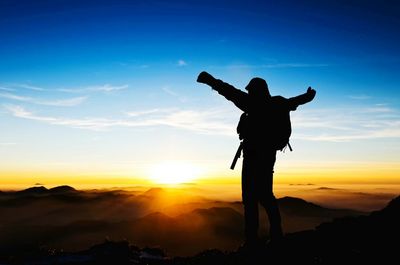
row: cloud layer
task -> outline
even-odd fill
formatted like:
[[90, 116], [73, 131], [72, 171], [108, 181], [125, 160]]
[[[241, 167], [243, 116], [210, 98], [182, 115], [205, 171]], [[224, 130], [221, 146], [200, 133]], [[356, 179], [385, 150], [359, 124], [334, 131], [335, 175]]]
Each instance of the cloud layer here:
[[24, 96], [22, 96], [10, 93], [0, 93], [0, 97], [17, 101], [25, 102], [30, 103], [41, 105], [53, 106], [68, 107], [75, 106], [79, 105], [84, 102], [87, 98], [86, 96], [76, 97], [72, 98], [60, 99], [45, 100], [43, 99], [35, 98]]
[[108, 118], [75, 118], [59, 117], [44, 115], [39, 115], [25, 109], [24, 107], [16, 105], [5, 105], [6, 110], [15, 117], [37, 121], [55, 125], [61, 125], [76, 128], [95, 130], [102, 130], [111, 129], [115, 127], [145, 127], [164, 126], [184, 129], [207, 134], [216, 134], [233, 135], [233, 126], [222, 119], [217, 118], [223, 116], [224, 110], [215, 109], [215, 110], [200, 111], [173, 109], [157, 109], [127, 112], [123, 117], [118, 119]]
[[[69, 98], [45, 99], [36, 96], [26, 95], [21, 89], [29, 90], [39, 95], [45, 91], [51, 90], [26, 84], [13, 84], [6, 86], [0, 86], [0, 98], [20, 102], [20, 104], [3, 104], [6, 111], [15, 117], [32, 120], [53, 125], [58, 125], [76, 128], [94, 130], [110, 130], [116, 127], [126, 128], [163, 126], [192, 131], [197, 133], [236, 136], [235, 130], [238, 119], [238, 113], [227, 107], [216, 107], [212, 109], [176, 108], [178, 107], [168, 108], [140, 109], [133, 111], [120, 112], [112, 117], [78, 117], [74, 118], [63, 115], [57, 116], [50, 114], [30, 111], [23, 103], [60, 107], [71, 107], [83, 104], [89, 97], [90, 93], [113, 93], [127, 89], [129, 85], [114, 85], [108, 84], [69, 89], [56, 89], [51, 91], [61, 93], [74, 93], [83, 94], [82, 96]], [[362, 101], [363, 105], [339, 108], [301, 109], [292, 113], [293, 138], [314, 141], [324, 141], [337, 142], [384, 138], [400, 138], [400, 111], [388, 104], [371, 104], [365, 101], [371, 97], [364, 95], [352, 96], [345, 96], [352, 100]], [[183, 96], [166, 86], [160, 89], [168, 95], [175, 97], [184, 104], [186, 100]], [[262, 67], [311, 67], [316, 65], [293, 64], [266, 65]], [[177, 63], [182, 66], [186, 65], [185, 61], [181, 60]]]
[[295, 129], [297, 138], [312, 141], [330, 141], [337, 142], [357, 140], [367, 139], [388, 138], [400, 138], [400, 114], [397, 109], [378, 104], [370, 107], [331, 109], [305, 110], [297, 112], [293, 115], [292, 124]]
[[[54, 125], [58, 125], [91, 130], [105, 130], [117, 127], [145, 127], [164, 126], [193, 131], [198, 133], [235, 136], [236, 117], [236, 113], [224, 108], [216, 108], [209, 110], [202, 110], [171, 108], [139, 110], [122, 113], [120, 118], [91, 117], [93, 118], [73, 118], [36, 114], [19, 105], [4, 105], [5, 109], [12, 115], [19, 118], [34, 120]], [[314, 141], [328, 141], [339, 142], [368, 139], [387, 138], [400, 138], [400, 115], [396, 109], [385, 106], [375, 106], [356, 109], [328, 109], [302, 110], [293, 114], [292, 123], [294, 129], [293, 138]], [[60, 105], [72, 105], [84, 99], [77, 98], [70, 101], [51, 102]]]

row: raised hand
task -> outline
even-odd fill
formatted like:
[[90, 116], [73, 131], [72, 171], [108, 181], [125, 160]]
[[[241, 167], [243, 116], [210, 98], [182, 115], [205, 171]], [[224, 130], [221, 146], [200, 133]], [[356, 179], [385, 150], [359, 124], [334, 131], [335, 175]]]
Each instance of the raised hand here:
[[212, 84], [215, 80], [215, 78], [211, 75], [208, 73], [204, 71], [202, 72], [198, 75], [197, 82], [206, 84], [208, 85]]
[[314, 98], [316, 94], [316, 90], [315, 90], [310, 87], [308, 87], [307, 92], [307, 93], [311, 98], [312, 100]]

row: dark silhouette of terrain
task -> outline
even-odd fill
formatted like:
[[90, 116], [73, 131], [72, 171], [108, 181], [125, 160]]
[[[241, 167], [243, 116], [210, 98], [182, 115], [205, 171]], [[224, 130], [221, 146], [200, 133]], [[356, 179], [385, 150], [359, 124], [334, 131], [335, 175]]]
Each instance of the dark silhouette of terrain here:
[[[39, 246], [46, 246], [67, 251], [76, 251], [87, 248], [96, 243], [101, 242], [107, 237], [113, 240], [119, 240], [126, 239], [138, 246], [159, 246], [167, 251], [169, 255], [193, 255], [204, 249], [211, 248], [217, 248], [223, 250], [235, 250], [243, 241], [243, 207], [241, 202], [229, 202], [209, 200], [197, 197], [191, 200], [173, 200], [170, 204], [165, 204], [170, 196], [169, 191], [159, 188], [154, 188], [140, 192], [132, 192], [121, 190], [98, 190], [80, 191], [68, 186], [61, 186], [50, 189], [43, 187], [37, 187], [15, 192], [5, 192], [0, 195], [0, 246], [8, 251], [35, 248]], [[314, 228], [321, 223], [338, 217], [359, 215], [364, 213], [358, 211], [339, 209], [328, 209], [293, 197], [285, 197], [277, 200], [283, 217], [285, 231], [294, 232]], [[263, 239], [269, 238], [267, 222], [267, 217], [264, 213], [261, 217], [264, 225], [261, 230]]]
[[[368, 215], [339, 218], [322, 224], [313, 229], [288, 234], [280, 244], [274, 245], [268, 244], [250, 253], [240, 249], [232, 251], [223, 251], [216, 249], [207, 249], [191, 257], [169, 257], [159, 248], [140, 248], [132, 245], [127, 241], [111, 241], [107, 240], [100, 244], [96, 244], [84, 251], [72, 252], [64, 252], [60, 250], [42, 247], [25, 251], [21, 250], [17, 253], [6, 252], [1, 248], [0, 263], [5, 264], [168, 264], [172, 265], [185, 264], [211, 265], [216, 264], [331, 264], [395, 264], [398, 258], [397, 254], [398, 248], [397, 241], [400, 235], [399, 225], [400, 221], [400, 196], [391, 201], [383, 210], [373, 212]], [[215, 214], [216, 208], [207, 210], [197, 210], [195, 214], [206, 215], [208, 219]], [[168, 221], [165, 215], [155, 214], [154, 220], [161, 222]], [[223, 211], [232, 211], [225, 208]]]
[[60, 193], [75, 192], [77, 191], [72, 187], [65, 185], [62, 186], [58, 186], [53, 188], [47, 189], [46, 187], [42, 186], [38, 186], [32, 187], [19, 191], [15, 192], [18, 194], [27, 195], [47, 195]]

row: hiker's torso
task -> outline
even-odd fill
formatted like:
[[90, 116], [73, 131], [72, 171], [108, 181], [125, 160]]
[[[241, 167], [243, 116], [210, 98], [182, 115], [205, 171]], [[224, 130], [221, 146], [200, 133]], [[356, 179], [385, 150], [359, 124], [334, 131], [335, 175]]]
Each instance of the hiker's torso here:
[[289, 115], [289, 104], [286, 98], [278, 96], [267, 98], [255, 98], [253, 99], [249, 97], [247, 103], [247, 116], [245, 128], [245, 132], [243, 136], [244, 152], [260, 152], [273, 149], [274, 150], [281, 149], [277, 146], [287, 145], [284, 142], [289, 138], [291, 131], [291, 127]]

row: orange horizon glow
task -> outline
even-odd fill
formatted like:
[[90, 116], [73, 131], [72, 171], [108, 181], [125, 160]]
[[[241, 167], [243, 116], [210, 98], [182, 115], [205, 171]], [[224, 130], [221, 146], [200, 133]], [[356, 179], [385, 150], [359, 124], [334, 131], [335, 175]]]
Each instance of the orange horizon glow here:
[[[179, 162], [157, 163], [136, 174], [132, 174], [132, 172], [121, 172], [115, 175], [111, 172], [101, 173], [93, 173], [85, 171], [73, 170], [31, 170], [27, 169], [23, 170], [4, 170], [0, 171], [0, 181], [1, 189], [9, 189], [10, 187], [33, 186], [38, 183], [42, 183], [49, 186], [66, 185], [89, 188], [96, 187], [157, 186], [170, 186], [191, 183], [200, 185], [215, 184], [240, 184], [240, 167], [238, 166], [235, 171], [224, 169], [216, 170], [212, 171], [203, 169], [197, 166], [177, 161]], [[274, 178], [274, 184], [304, 184], [311, 183], [324, 185], [325, 184], [370, 184], [374, 185], [383, 184], [400, 184], [400, 167], [396, 164], [387, 164], [383, 165], [378, 164], [374, 165], [355, 165], [343, 167], [339, 165], [316, 168], [299, 167], [285, 168], [276, 171]], [[175, 177], [174, 172], [179, 172]], [[165, 179], [162, 178], [165, 173]], [[182, 169], [179, 173], [180, 166]]]

